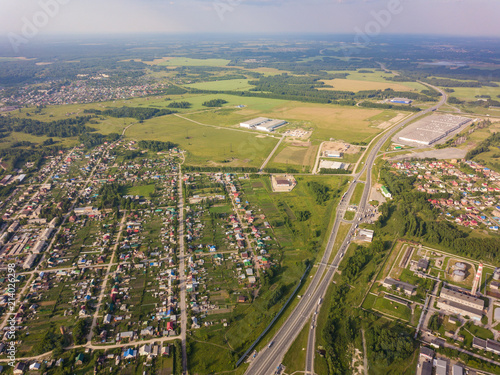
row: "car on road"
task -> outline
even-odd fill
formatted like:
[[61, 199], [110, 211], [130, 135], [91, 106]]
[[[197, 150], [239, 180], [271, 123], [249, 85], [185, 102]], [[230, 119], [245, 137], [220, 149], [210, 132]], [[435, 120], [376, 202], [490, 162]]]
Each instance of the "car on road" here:
[[275, 341], [271, 341], [268, 346], [268, 348], [271, 348], [273, 346], [274, 342]]

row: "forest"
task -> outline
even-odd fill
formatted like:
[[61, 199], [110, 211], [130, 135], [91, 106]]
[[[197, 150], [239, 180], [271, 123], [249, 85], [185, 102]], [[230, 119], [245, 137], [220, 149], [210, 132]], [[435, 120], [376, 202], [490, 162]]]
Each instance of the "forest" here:
[[138, 146], [142, 148], [144, 148], [154, 152], [167, 151], [168, 151], [178, 146], [177, 144], [170, 142], [157, 141], [147, 140], [142, 140], [138, 142]]
[[113, 108], [105, 110], [89, 109], [85, 109], [83, 113], [90, 113], [118, 118], [134, 118], [140, 121], [142, 121], [156, 117], [172, 114], [177, 112], [167, 109], [148, 108], [132, 107], [128, 107], [124, 106], [119, 108]]
[[13, 131], [17, 132], [21, 132], [38, 136], [58, 137], [63, 138], [74, 137], [84, 133], [93, 131], [95, 130], [85, 125], [89, 122], [92, 116], [86, 116], [46, 122], [32, 119], [24, 119], [7, 116], [0, 116], [0, 130], [9, 132]]

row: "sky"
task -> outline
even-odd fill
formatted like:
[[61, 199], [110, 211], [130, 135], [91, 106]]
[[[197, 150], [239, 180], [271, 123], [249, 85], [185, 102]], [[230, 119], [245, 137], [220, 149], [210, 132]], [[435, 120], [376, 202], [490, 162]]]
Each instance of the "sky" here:
[[0, 38], [33, 38], [39, 35], [161, 33], [181, 34], [192, 33], [218, 33], [237, 34], [260, 33], [264, 34], [285, 33], [333, 33], [378, 35], [383, 34], [432, 34], [468, 36], [500, 36], [500, 24], [499, 20], [500, 0], [0, 0]]

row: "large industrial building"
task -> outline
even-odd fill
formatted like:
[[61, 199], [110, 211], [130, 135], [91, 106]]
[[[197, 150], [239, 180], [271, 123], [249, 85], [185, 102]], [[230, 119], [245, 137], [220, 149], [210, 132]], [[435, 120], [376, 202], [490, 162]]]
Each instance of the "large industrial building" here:
[[348, 163], [344, 163], [333, 161], [325, 160], [321, 160], [319, 165], [319, 169], [343, 169], [347, 170], [349, 168], [349, 164]]
[[459, 129], [473, 120], [462, 116], [444, 115], [433, 115], [418, 121], [402, 131], [398, 136], [398, 141], [403, 143], [417, 145], [430, 145], [444, 138], [454, 131]]
[[394, 98], [390, 100], [391, 103], [400, 104], [406, 104], [408, 105], [412, 103], [412, 100], [407, 98]]
[[438, 308], [450, 314], [456, 314], [469, 317], [475, 320], [481, 320], [484, 308], [484, 302], [482, 299], [445, 288], [442, 288], [440, 296], [437, 305]]
[[240, 126], [246, 128], [250, 129], [254, 129], [269, 132], [271, 132], [284, 125], [288, 123], [283, 120], [271, 119], [263, 117], [259, 117], [257, 118], [240, 123]]

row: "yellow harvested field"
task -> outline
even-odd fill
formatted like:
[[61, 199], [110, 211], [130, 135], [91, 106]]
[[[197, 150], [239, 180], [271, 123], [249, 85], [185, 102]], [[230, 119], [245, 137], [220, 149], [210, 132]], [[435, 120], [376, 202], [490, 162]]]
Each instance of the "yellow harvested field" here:
[[356, 92], [364, 90], [384, 90], [388, 88], [392, 89], [396, 91], [415, 91], [415, 89], [405, 85], [396, 83], [388, 82], [380, 82], [368, 81], [345, 79], [335, 79], [331, 80], [324, 80], [323, 82], [327, 85], [333, 86], [333, 88], [320, 88], [323, 90], [330, 90], [349, 91]]
[[288, 146], [281, 151], [273, 160], [274, 163], [289, 164], [312, 166], [314, 162], [318, 147], [319, 146], [304, 147], [300, 147]]
[[383, 110], [352, 107], [344, 107], [329, 105], [308, 104], [295, 102], [290, 102], [289, 104], [274, 108], [272, 112], [264, 112], [260, 115], [272, 118], [284, 119], [290, 122], [298, 122], [302, 128], [312, 127], [314, 139], [327, 140], [331, 138], [348, 142], [363, 141], [380, 132], [380, 130], [371, 126], [370, 118], [381, 114]]

